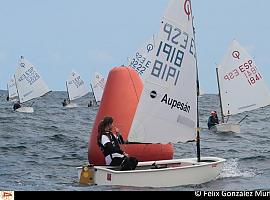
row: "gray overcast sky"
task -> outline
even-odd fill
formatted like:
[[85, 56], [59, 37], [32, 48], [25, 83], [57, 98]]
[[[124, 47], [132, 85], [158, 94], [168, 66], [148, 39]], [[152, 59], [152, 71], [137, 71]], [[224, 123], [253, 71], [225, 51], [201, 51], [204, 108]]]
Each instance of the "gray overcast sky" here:
[[[159, 24], [169, 0], [64, 0], [0, 0], [1, 5], [0, 10], [0, 89], [6, 89], [6, 84], [15, 71], [21, 54], [26, 57], [37, 69], [51, 90], [66, 90], [65, 82], [72, 69], [81, 74], [84, 80], [89, 84], [95, 70], [106, 76], [112, 67], [121, 65], [126, 63], [127, 58], [155, 33], [159, 30]], [[227, 50], [231, 40], [236, 39], [252, 55], [260, 69], [266, 82], [270, 87], [270, 62], [269, 57], [270, 11], [270, 0], [259, 0], [255, 1], [247, 0], [193, 0], [192, 3], [195, 20], [197, 52], [200, 81], [202, 89], [205, 93], [217, 93], [217, 88], [215, 70], [215, 63], [219, 63]]]

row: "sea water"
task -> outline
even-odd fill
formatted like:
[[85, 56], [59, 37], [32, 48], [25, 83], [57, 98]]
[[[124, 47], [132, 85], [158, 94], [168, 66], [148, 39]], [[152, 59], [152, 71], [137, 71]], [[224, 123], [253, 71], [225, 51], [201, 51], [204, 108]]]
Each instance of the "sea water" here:
[[[207, 120], [211, 110], [217, 110], [220, 117], [218, 96], [213, 94], [205, 94], [199, 98], [199, 106], [201, 134], [201, 156], [213, 156], [225, 158], [226, 162], [218, 179], [204, 184], [169, 188], [145, 188], [114, 186], [84, 186], [78, 184], [78, 180], [76, 167], [80, 166], [88, 162], [87, 160], [88, 142], [98, 109], [97, 107], [86, 107], [89, 102], [93, 97], [91, 93], [75, 102], [80, 106], [76, 108], [63, 108], [61, 102], [67, 97], [67, 93], [62, 91], [55, 91], [42, 98], [33, 101], [34, 113], [22, 113], [14, 112], [12, 108], [13, 104], [6, 101], [7, 91], [0, 91], [0, 190], [31, 191], [90, 191], [117, 190], [174, 190], [178, 191], [209, 190], [270, 190], [270, 182], [270, 106], [245, 113], [239, 114], [230, 118], [229, 121], [234, 122], [238, 122], [248, 113], [248, 117], [241, 123], [241, 133], [212, 133], [207, 130]], [[196, 157], [196, 145], [192, 143], [185, 144], [179, 143], [174, 145], [175, 153], [174, 158], [181, 158]]]

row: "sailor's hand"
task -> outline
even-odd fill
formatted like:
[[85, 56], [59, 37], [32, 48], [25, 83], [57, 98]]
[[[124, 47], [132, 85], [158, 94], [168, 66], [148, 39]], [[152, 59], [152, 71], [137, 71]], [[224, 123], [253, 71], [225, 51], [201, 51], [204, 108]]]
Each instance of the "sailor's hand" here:
[[115, 132], [118, 133], [119, 133], [119, 128], [115, 127]]
[[127, 157], [129, 157], [129, 155], [128, 154], [124, 152], [123, 155]]

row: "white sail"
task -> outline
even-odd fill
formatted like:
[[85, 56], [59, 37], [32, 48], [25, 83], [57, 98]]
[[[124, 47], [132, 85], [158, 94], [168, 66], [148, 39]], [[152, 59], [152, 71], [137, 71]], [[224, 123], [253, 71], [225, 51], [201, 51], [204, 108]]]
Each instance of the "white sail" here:
[[191, 8], [190, 1], [178, 0], [171, 0], [161, 23], [160, 31], [156, 39], [155, 55], [151, 66], [149, 75], [145, 79], [144, 87], [136, 112], [129, 135], [128, 140], [132, 142], [168, 143], [184, 142], [195, 139], [197, 123], [197, 90], [196, 83], [197, 79], [196, 56], [195, 41], [194, 37], [192, 12]]
[[25, 102], [42, 96], [50, 91], [48, 87], [43, 80], [41, 76], [32, 64], [28, 61], [22, 57], [20, 60], [20, 63], [16, 71], [14, 76], [15, 78], [20, 103], [24, 103]]
[[270, 104], [270, 93], [263, 79], [262, 74], [254, 60], [242, 46], [235, 40], [234, 40], [229, 47], [229, 48], [222, 61], [218, 67], [218, 71], [220, 87], [220, 92], [223, 111], [224, 116], [232, 115], [246, 111], [254, 110], [255, 109], [266, 106]]
[[8, 83], [7, 88], [8, 86], [8, 96], [10, 101], [13, 100], [18, 100], [18, 96], [15, 80], [13, 76]]
[[99, 104], [100, 100], [101, 101], [103, 93], [103, 91], [105, 87], [106, 80], [105, 79], [100, 73], [96, 72], [95, 71], [95, 75], [93, 80], [92, 81], [92, 88], [95, 98], [96, 102]]
[[74, 71], [72, 71], [72, 72], [68, 79], [66, 83], [67, 83], [67, 89], [69, 96], [69, 100], [71, 101], [79, 98], [84, 96], [89, 93], [89, 91], [86, 86], [80, 75]]
[[132, 67], [140, 76], [143, 82], [144, 82], [145, 78], [149, 73], [150, 70], [149, 69], [151, 66], [153, 61], [153, 57], [155, 52], [155, 36], [154, 36], [149, 40], [130, 57], [128, 61], [128, 66]]

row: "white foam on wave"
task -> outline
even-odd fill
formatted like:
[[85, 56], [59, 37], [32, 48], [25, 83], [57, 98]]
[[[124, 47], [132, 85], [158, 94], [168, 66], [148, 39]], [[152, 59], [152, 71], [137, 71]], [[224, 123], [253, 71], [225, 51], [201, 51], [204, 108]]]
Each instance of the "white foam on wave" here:
[[230, 159], [225, 162], [220, 175], [220, 178], [237, 177], [255, 177], [256, 175], [256, 171], [253, 169], [241, 169], [238, 164], [238, 159]]

